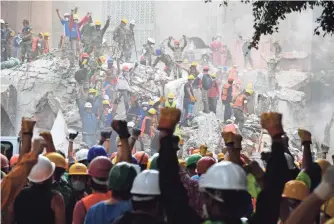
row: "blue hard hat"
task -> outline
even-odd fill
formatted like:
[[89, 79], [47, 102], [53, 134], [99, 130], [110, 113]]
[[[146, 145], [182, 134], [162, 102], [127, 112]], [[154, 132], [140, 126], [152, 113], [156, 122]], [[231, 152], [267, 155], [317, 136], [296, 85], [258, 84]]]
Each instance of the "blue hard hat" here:
[[226, 71], [228, 70], [228, 67], [226, 66], [224, 66], [223, 70]]
[[113, 58], [111, 57], [109, 57], [107, 61], [108, 63], [112, 63], [113, 62]]
[[88, 152], [87, 159], [89, 163], [91, 161], [98, 156], [106, 156], [107, 158], [107, 153], [104, 147], [100, 145], [95, 145], [91, 147]]
[[133, 156], [132, 157], [132, 164], [138, 164], [138, 163], [137, 159]]
[[156, 49], [156, 55], [159, 56], [161, 55], [161, 50], [160, 49]]

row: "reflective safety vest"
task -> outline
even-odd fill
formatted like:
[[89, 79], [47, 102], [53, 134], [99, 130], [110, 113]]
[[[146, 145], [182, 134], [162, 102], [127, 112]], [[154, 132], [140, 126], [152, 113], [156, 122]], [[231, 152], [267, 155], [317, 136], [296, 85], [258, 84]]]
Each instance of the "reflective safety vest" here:
[[245, 94], [239, 94], [236, 99], [232, 107], [235, 108], [243, 110], [244, 106], [244, 102], [246, 99], [247, 98]]
[[226, 125], [223, 129], [223, 132], [231, 132], [235, 134], [238, 134], [236, 132], [236, 128], [234, 124], [230, 124]]
[[165, 103], [165, 107], [170, 108], [176, 108], [176, 104], [174, 100], [171, 104], [168, 102], [168, 99]]
[[228, 83], [227, 83], [223, 85], [223, 88], [221, 97], [223, 101], [227, 101], [226, 100], [228, 96], [228, 89], [229, 89], [231, 85]]
[[94, 29], [94, 31], [92, 33], [92, 40], [93, 44], [97, 46], [102, 45], [102, 34], [101, 30], [98, 30]]
[[83, 198], [82, 201], [84, 205], [86, 212], [87, 213], [90, 208], [94, 205], [102, 201], [104, 201], [110, 199], [112, 194], [111, 191], [109, 191], [105, 193], [97, 192], [93, 193]]
[[178, 62], [182, 61], [182, 51], [181, 47], [175, 47], [174, 49], [173, 56], [174, 54], [174, 59], [177, 63]]

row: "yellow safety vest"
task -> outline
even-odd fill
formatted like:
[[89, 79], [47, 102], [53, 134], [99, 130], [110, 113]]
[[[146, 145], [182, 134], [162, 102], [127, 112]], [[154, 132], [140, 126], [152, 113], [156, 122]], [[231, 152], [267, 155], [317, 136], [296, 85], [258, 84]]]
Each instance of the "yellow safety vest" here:
[[176, 104], [174, 100], [171, 105], [167, 100], [165, 103], [165, 107], [170, 108], [176, 108]]

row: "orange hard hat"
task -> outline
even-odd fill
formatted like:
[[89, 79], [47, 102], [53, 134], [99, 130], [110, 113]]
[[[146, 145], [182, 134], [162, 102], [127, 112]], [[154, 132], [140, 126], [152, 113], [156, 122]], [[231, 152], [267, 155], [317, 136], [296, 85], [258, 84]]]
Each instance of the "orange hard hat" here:
[[206, 154], [206, 156], [213, 157], [213, 153], [209, 151], [207, 151]]
[[209, 66], [204, 66], [203, 69], [203, 71], [208, 71], [209, 70]]
[[225, 158], [225, 154], [221, 152], [222, 153], [219, 153], [217, 154], [218, 160], [223, 160]]
[[320, 159], [316, 160], [316, 164], [317, 162], [318, 164], [321, 168], [322, 171], [322, 175], [326, 172], [327, 168], [331, 165], [330, 164], [327, 160], [323, 159]]
[[209, 168], [216, 163], [215, 159], [213, 159], [213, 158], [209, 156], [204, 156], [206, 157], [202, 157], [197, 163], [197, 172], [198, 174], [202, 174], [206, 173]]
[[10, 165], [12, 166], [17, 164], [19, 158], [19, 154], [16, 154], [12, 156], [10, 160]]
[[148, 154], [143, 151], [138, 151], [140, 152], [136, 152], [134, 155], [134, 156], [136, 159], [139, 165], [140, 164], [148, 164], [149, 157]]
[[195, 154], [200, 153], [200, 149], [194, 149], [191, 154]]
[[87, 53], [82, 53], [81, 57], [84, 58], [89, 58], [89, 54]]
[[301, 181], [295, 180], [291, 180], [286, 183], [283, 192], [282, 197], [294, 199], [301, 201], [305, 199], [309, 194], [309, 189], [305, 183]]

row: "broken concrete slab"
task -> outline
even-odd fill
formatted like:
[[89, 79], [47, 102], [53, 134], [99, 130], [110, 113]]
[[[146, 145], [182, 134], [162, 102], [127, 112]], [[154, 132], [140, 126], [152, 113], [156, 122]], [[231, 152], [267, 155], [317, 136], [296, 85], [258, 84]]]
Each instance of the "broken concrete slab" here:
[[287, 71], [280, 71], [275, 77], [279, 86], [295, 90], [298, 90], [306, 85], [309, 77], [308, 73], [294, 70], [291, 70]]

